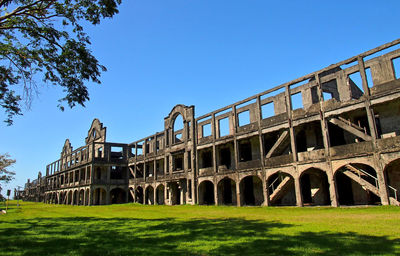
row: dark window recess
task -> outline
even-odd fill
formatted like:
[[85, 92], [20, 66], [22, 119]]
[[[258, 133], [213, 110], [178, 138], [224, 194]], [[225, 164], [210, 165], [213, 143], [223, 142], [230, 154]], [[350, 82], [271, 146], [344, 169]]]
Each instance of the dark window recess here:
[[307, 151], [307, 140], [306, 135], [303, 129], [302, 131], [298, 132], [296, 136], [296, 140], [297, 152], [303, 152]]
[[251, 143], [249, 142], [244, 142], [239, 144], [239, 161], [242, 162], [250, 161], [252, 160], [252, 156]]
[[183, 170], [183, 158], [181, 156], [177, 156], [175, 157], [174, 158], [174, 162], [175, 170], [180, 171], [178, 170]]
[[144, 166], [143, 164], [138, 164], [136, 167], [136, 178], [143, 178], [143, 174]]
[[121, 167], [117, 166], [112, 166], [111, 169], [110, 178], [113, 179], [123, 179], [123, 171]]
[[206, 168], [211, 167], [213, 166], [212, 161], [212, 152], [210, 151], [205, 151], [201, 153], [202, 160], [202, 164], [201, 168]]
[[188, 155], [187, 153], [188, 157], [188, 169], [191, 169], [191, 151], [188, 151]]
[[188, 183], [188, 188], [189, 198], [192, 198], [192, 182], [189, 178]]
[[231, 152], [229, 148], [222, 148], [220, 151], [220, 163], [221, 165], [225, 165], [227, 169], [230, 169], [231, 167]]

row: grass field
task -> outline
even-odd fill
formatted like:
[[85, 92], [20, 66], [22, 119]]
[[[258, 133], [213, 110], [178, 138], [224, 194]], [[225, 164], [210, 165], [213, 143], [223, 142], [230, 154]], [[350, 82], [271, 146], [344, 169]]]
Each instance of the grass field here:
[[16, 201], [12, 201], [8, 213], [0, 216], [0, 255], [243, 255], [400, 255], [400, 207], [340, 208], [286, 208], [202, 206], [146, 206], [134, 204], [85, 207], [81, 206], [50, 205], [24, 202], [18, 209]]

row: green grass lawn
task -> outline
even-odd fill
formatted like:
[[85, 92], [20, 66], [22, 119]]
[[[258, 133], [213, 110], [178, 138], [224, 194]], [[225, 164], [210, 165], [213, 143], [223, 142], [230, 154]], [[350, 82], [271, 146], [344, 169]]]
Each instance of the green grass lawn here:
[[70, 206], [23, 202], [18, 209], [15, 201], [11, 201], [8, 213], [0, 216], [0, 255], [240, 255], [244, 256], [249, 255], [400, 255], [400, 207], [338, 208], [294, 208], [252, 207], [176, 206], [146, 206], [135, 204], [100, 206]]

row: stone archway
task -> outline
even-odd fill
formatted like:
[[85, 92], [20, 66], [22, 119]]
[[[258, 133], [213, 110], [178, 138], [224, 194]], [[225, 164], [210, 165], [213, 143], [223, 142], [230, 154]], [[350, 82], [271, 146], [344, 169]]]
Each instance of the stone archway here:
[[219, 181], [217, 185], [217, 190], [218, 204], [221, 205], [237, 205], [236, 183], [233, 179], [226, 177]]
[[146, 187], [145, 194], [145, 204], [152, 205], [154, 205], [154, 188], [150, 185]]
[[120, 188], [115, 188], [110, 191], [110, 198], [111, 204], [119, 204], [126, 203], [126, 191], [124, 189]]
[[82, 189], [79, 191], [78, 204], [79, 205], [84, 205], [84, 196], [85, 192], [84, 189]]
[[384, 170], [385, 177], [387, 181], [389, 198], [390, 200], [390, 204], [396, 205], [400, 205], [400, 159], [397, 159], [387, 164]]
[[135, 201], [138, 203], [143, 204], [144, 202], [144, 192], [142, 187], [141, 186], [137, 186], [135, 192], [135, 198], [136, 196]]
[[322, 170], [317, 168], [310, 168], [301, 173], [300, 179], [300, 184], [302, 200], [304, 205], [330, 205], [330, 198], [328, 178], [326, 173]]
[[198, 188], [199, 204], [202, 205], [213, 205], [215, 204], [214, 195], [214, 185], [211, 181], [207, 180], [205, 180], [199, 184]]
[[163, 205], [165, 204], [164, 200], [165, 194], [165, 188], [163, 184], [161, 184], [157, 186], [156, 191], [156, 203], [159, 205]]
[[250, 175], [252, 176], [247, 176], [242, 179], [239, 184], [240, 192], [240, 201], [242, 206], [260, 206], [262, 205], [264, 201], [263, 188], [261, 179], [258, 176], [254, 175]]
[[93, 193], [93, 204], [96, 205], [105, 205], [107, 203], [106, 200], [106, 190], [102, 188], [96, 188]]
[[296, 194], [295, 189], [294, 180], [293, 176], [287, 173], [283, 172], [276, 172], [270, 176], [267, 180], [267, 185], [269, 197], [269, 204], [272, 206], [296, 206]]
[[377, 174], [375, 170], [370, 166], [365, 164], [356, 163], [352, 163], [341, 167], [336, 171], [334, 177], [338, 194], [338, 201], [340, 205], [371, 205], [380, 204], [379, 190], [378, 183]]

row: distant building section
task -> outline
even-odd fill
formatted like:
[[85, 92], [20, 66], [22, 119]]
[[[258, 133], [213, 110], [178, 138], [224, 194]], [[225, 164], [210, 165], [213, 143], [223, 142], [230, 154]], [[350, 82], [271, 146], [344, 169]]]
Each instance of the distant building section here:
[[194, 106], [176, 105], [164, 119], [164, 130], [129, 144], [106, 142], [106, 129], [98, 119], [94, 119], [85, 140], [85, 145], [74, 150], [67, 138], [62, 149], [60, 158], [47, 166], [44, 177], [39, 173], [37, 180], [26, 182], [25, 190], [18, 193], [25, 200], [58, 204], [87, 205], [98, 205], [133, 202], [144, 204], [164, 204], [173, 205], [186, 204], [231, 205], [239, 206], [250, 205], [276, 206], [285, 205], [329, 205], [333, 206], [366, 204], [399, 205], [400, 177], [400, 39], [361, 54], [207, 114], [196, 118]]

